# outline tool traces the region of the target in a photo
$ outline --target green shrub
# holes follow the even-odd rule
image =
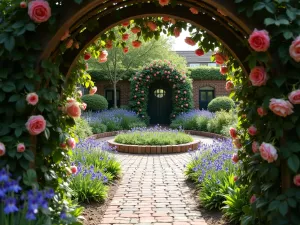
[[[197,117],[195,123],[196,121],[196,130],[203,131],[208,131],[207,126],[210,119],[211,118],[205,117]]]
[[[220,71],[219,67],[201,66],[202,67],[193,68],[189,68],[188,73],[191,78],[197,80],[226,80],[226,76],[222,76],[220,73]]]
[[[104,124],[100,122],[91,122],[90,125],[92,129],[93,134],[97,134],[106,132],[107,130],[107,126]]]
[[[97,111],[99,111],[104,110],[108,108],[108,103],[106,99],[103,96],[96,94],[92,95],[85,95],[81,98],[83,102],[84,102],[88,105],[87,106],[86,110]]]
[[[92,129],[89,125],[87,121],[85,119],[79,118],[74,120],[76,125],[74,131],[74,132],[77,136],[78,138],[82,140],[92,135],[93,134]]]
[[[90,70],[89,69],[88,74],[91,75],[93,81],[109,80],[108,73],[108,71],[106,70]],[[132,75],[136,73],[136,70],[129,69],[126,73],[125,73],[123,77],[120,78],[123,80],[129,80]],[[124,70],[120,70],[116,72],[119,73],[117,74],[124,73]]]
[[[228,111],[234,108],[235,105],[233,100],[226,96],[222,96],[214,99],[208,104],[208,110],[211,112],[215,112],[219,111],[224,110]]]
[[[229,131],[229,127],[234,125],[237,121],[237,115],[232,111],[228,112],[224,111],[218,111],[220,112],[216,112],[215,117],[212,119],[208,121],[207,128],[209,132],[226,135],[227,136],[229,136],[228,129]],[[227,132],[226,130],[227,128]]]

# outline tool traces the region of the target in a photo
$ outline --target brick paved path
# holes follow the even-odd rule
[[[189,153],[179,153],[181,154],[157,155],[139,155],[119,154],[118,157],[122,164],[123,174],[123,178],[119,187],[112,201],[108,207],[102,220],[100,225],[125,224],[154,225],[207,225],[197,208],[197,204],[192,195],[192,190],[186,185],[183,172],[184,166],[189,160]]]

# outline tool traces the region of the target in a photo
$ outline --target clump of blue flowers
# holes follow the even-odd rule
[[[45,221],[49,220],[49,215],[50,213],[48,205],[50,200],[54,197],[55,193],[54,193],[53,189],[44,190],[32,189],[24,192],[19,184],[19,180],[15,180],[11,178],[11,174],[4,168],[0,170],[0,224],[7,225],[23,225],[44,224]]]

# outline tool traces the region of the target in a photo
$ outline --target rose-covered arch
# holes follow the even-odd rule
[[[168,61],[154,61],[143,68],[141,72],[137,72],[130,80],[131,81],[130,104],[131,108],[142,118],[148,122],[149,118],[147,112],[148,108],[149,92],[149,88],[151,84],[155,81],[160,80],[164,80],[168,82],[171,86],[173,91],[172,94],[172,99],[169,100],[173,102],[172,112],[170,116],[171,119],[175,119],[180,113],[185,112],[193,108],[192,81],[184,73],[177,70],[175,65]]]
[[[300,94],[299,79],[300,46],[299,27],[299,2],[292,0],[259,2],[261,1],[185,0],[141,0],[112,0],[72,0],[56,1],[32,0],[19,5],[17,1],[3,0],[0,4],[1,21],[0,26],[0,82],[0,118],[4,118],[0,123],[0,166],[8,165],[15,177],[21,175],[25,186],[36,185],[54,187],[62,196],[67,193],[65,184],[70,173],[69,155],[76,142],[72,130],[74,119],[81,114],[80,94],[75,87],[80,83],[87,87],[93,85],[86,71],[85,61],[82,56],[97,56],[104,62],[106,53],[100,50],[111,44],[108,31],[117,24],[132,19],[139,25],[142,31],[138,38],[159,37],[160,29],[152,31],[150,27],[143,26],[144,22],[154,22],[162,28],[162,18],[155,20],[154,16],[170,16],[175,18],[176,26],[168,26],[167,33],[174,34],[186,27],[180,22],[185,21],[205,29],[202,34],[198,28],[190,39],[199,43],[204,50],[214,50],[217,46],[222,54],[217,54],[216,60],[227,64],[228,76],[227,90],[232,92],[231,96],[240,104],[238,108],[240,120],[238,130],[231,131],[236,147],[240,149],[233,157],[234,162],[241,161],[241,173],[237,181],[248,188],[251,196],[251,205],[243,207],[246,215],[242,218],[242,224],[299,224],[300,197],[299,188],[300,184],[299,119],[299,98]],[[101,42],[98,42],[86,51],[87,47],[98,38],[100,32]],[[62,202],[58,202],[57,211],[65,207]],[[243,73],[238,68],[238,61],[242,67]],[[229,54],[229,61],[223,56]],[[222,66],[222,74],[227,71]],[[237,62],[233,63],[235,57]]]

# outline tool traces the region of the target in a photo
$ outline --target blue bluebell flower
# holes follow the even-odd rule
[[[7,214],[13,213],[18,211],[18,209],[16,205],[16,199],[11,197],[10,197],[6,199],[5,198],[5,202],[4,213]]]

